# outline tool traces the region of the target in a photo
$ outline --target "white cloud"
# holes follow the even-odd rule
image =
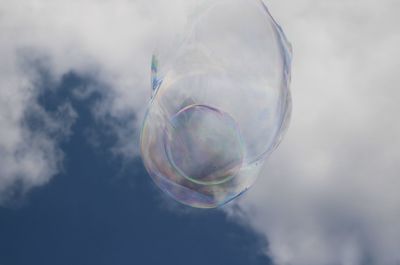
[[[55,0],[6,1],[0,1],[0,128],[0,204],[10,197],[16,188],[25,191],[48,182],[51,177],[59,171],[62,160],[62,153],[57,144],[61,136],[68,134],[69,127],[76,116],[69,105],[68,110],[60,105],[60,114],[69,116],[61,119],[43,111],[37,102],[37,96],[43,89],[37,81],[41,78],[35,69],[30,69],[35,65],[26,65],[25,61],[41,60],[54,84],[60,81],[62,76],[70,71],[93,77],[102,87],[94,87],[93,90],[101,90],[106,95],[105,100],[93,111],[100,120],[107,114],[116,117],[123,117],[138,113],[143,109],[150,95],[149,80],[150,59],[156,42],[160,40],[167,41],[180,31],[175,25],[178,20],[185,19],[183,1],[149,3],[143,0],[133,1],[127,0],[109,1],[93,0],[73,1]],[[125,154],[137,154],[133,141],[128,141],[135,126],[133,120],[131,126],[115,126],[116,133],[120,136],[120,142],[115,148],[115,152]],[[40,116],[44,131],[34,131],[25,124],[26,113],[35,113]],[[77,97],[86,96],[76,91]],[[154,3],[158,8],[154,10]]]
[[[400,184],[398,160],[400,156],[400,127],[397,120],[399,93],[397,89],[399,77],[396,71],[399,67],[399,53],[400,37],[396,26],[400,21],[397,15],[399,4],[394,1],[334,1],[299,1],[287,5],[271,0],[269,6],[282,23],[294,47],[293,83],[292,88],[294,103],[292,123],[286,138],[267,164],[261,177],[254,187],[240,203],[241,207],[247,211],[248,221],[268,237],[270,245],[268,251],[278,265],[295,265],[365,264],[396,265],[400,263],[400,194],[398,190]]]

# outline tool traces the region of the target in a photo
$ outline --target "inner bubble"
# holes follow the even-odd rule
[[[198,184],[209,185],[222,183],[234,177],[241,168],[243,161],[243,144],[240,133],[234,119],[228,114],[209,106],[193,104],[182,109],[175,114],[170,120],[170,127],[165,131],[164,144],[168,160],[178,173],[187,179]]]

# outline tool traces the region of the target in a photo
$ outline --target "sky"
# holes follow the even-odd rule
[[[236,202],[218,210],[200,211],[181,206],[167,198],[155,187],[142,165],[137,144],[140,123],[149,95],[149,62],[153,49],[162,42],[167,46],[181,31],[194,1],[102,0],[67,1],[63,0],[0,0],[0,265],[40,264],[208,264],[345,265],[400,265],[400,212],[399,143],[400,127],[396,117],[400,110],[398,84],[400,34],[398,30],[400,2],[393,0],[286,1],[270,0],[265,2],[288,36],[294,50],[292,79],[293,113],[290,128],[278,150],[269,158],[255,186]]]
[[[114,145],[117,135],[108,133],[109,125],[96,122],[89,108],[101,98],[96,94],[82,101],[73,95],[74,87],[88,85],[91,81],[72,73],[65,75],[56,90],[45,92],[38,100],[43,108],[48,112],[57,111],[57,106],[68,100],[78,116],[72,128],[73,134],[59,145],[64,154],[63,170],[58,173],[49,184],[30,193],[28,198],[19,198],[0,210],[0,264],[143,264],[271,264],[269,259],[258,247],[268,244],[264,238],[250,229],[230,221],[224,213],[217,210],[206,212],[187,209],[171,201],[158,191],[147,175],[139,158],[125,161],[112,156],[107,149]],[[103,144],[97,145],[87,139],[89,134]]]

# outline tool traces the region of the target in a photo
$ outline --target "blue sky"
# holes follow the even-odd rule
[[[5,207],[0,209],[0,265],[37,264],[97,264],[177,264],[216,264],[271,264],[268,257],[260,251],[261,247],[267,244],[265,239],[251,230],[231,220],[220,210],[207,211],[191,209],[174,203],[158,191],[145,170],[140,159],[125,161],[112,155],[110,148],[116,140],[112,133],[107,133],[107,126],[94,120],[90,108],[101,97],[94,95],[84,100],[76,99],[73,94],[73,88],[90,84],[89,80],[72,73],[63,77],[55,92],[46,91],[38,97],[46,110],[50,112],[64,101],[69,101],[77,113],[78,117],[71,129],[71,136],[60,144],[65,156],[63,172],[54,177],[50,183],[45,186],[32,191],[28,199],[21,198]],[[94,146],[87,137],[96,137],[100,144]],[[93,132],[96,136],[88,133]]]

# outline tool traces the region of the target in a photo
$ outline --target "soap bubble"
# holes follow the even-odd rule
[[[290,78],[291,48],[284,34],[261,0],[214,0],[204,2],[190,19],[181,44],[162,56],[155,54],[152,61],[152,95],[143,124],[141,136],[141,152],[144,163],[150,175],[159,187],[179,202],[195,207],[204,208],[212,208],[220,206],[238,197],[253,185],[265,160],[278,145],[287,127],[291,110],[291,100],[289,88]]]
[[[243,158],[243,154],[241,138],[237,127],[233,118],[228,115],[208,106],[198,105],[189,105],[177,113],[171,120],[171,130],[165,133],[165,140],[164,144],[169,161],[181,175],[196,183],[205,185],[223,183],[235,175],[240,170]]]

